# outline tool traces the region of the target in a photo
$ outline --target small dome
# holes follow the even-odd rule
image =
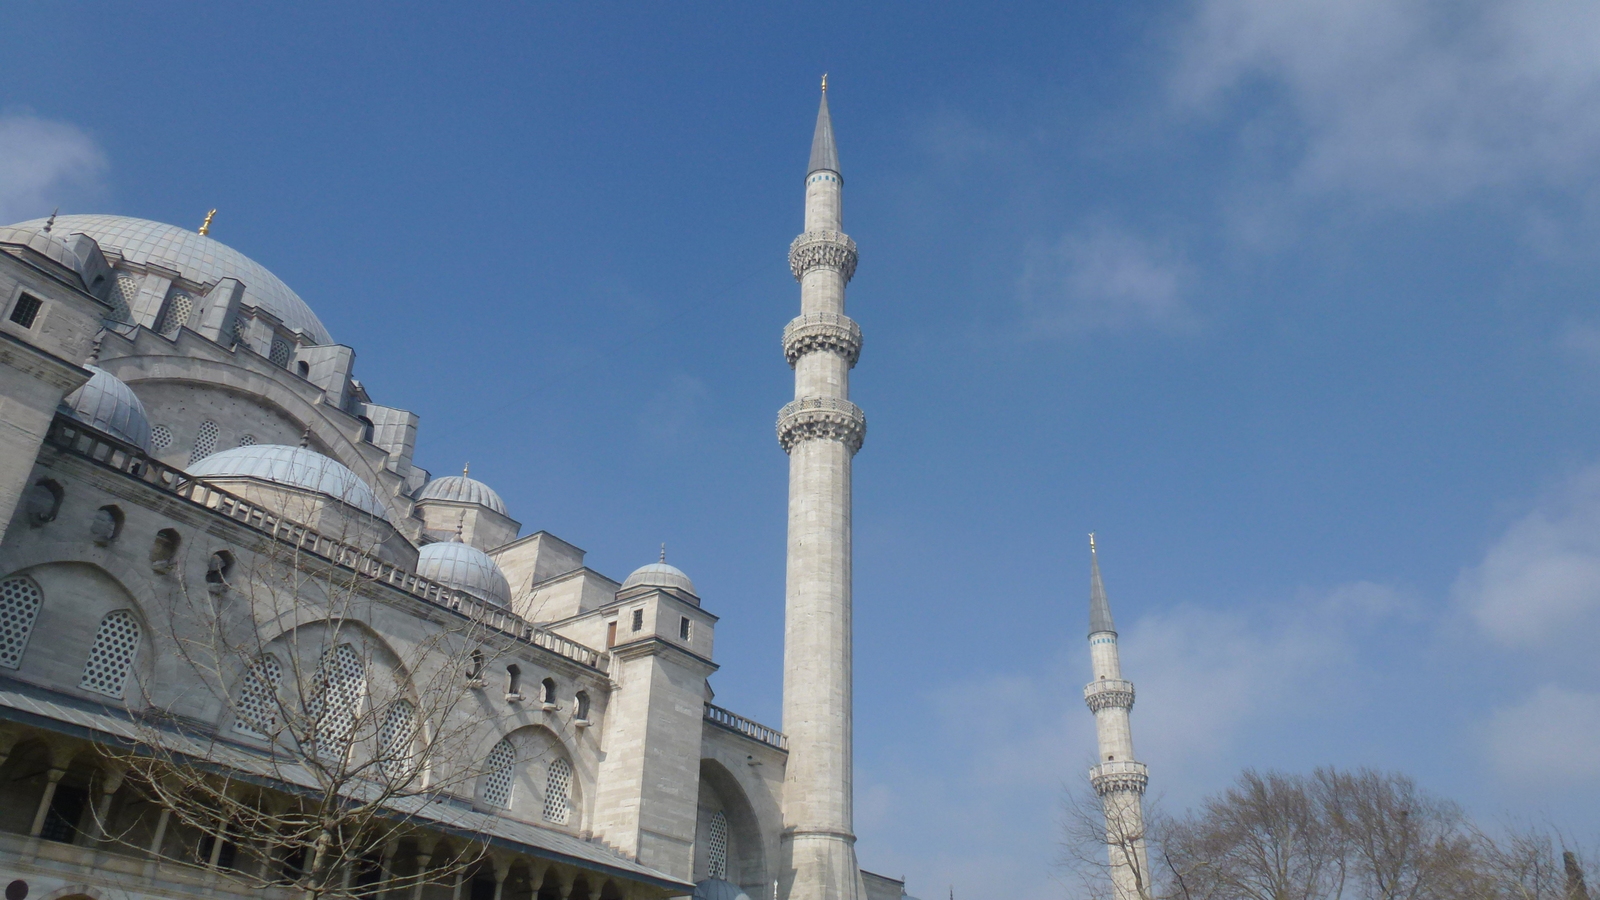
[[[721,879],[712,878],[702,881],[695,886],[692,900],[751,900],[740,887]]]
[[[685,591],[693,595],[698,596],[691,580],[683,571],[662,561],[638,568],[630,574],[623,584],[621,590],[625,591],[631,588],[643,586],[673,588]]]
[[[352,471],[337,461],[305,448],[266,444],[257,444],[217,452],[189,466],[188,475],[200,477],[250,477],[320,492],[380,518],[388,519],[388,510],[368,485]]]
[[[115,436],[148,452],[150,448],[151,429],[142,403],[127,385],[107,372],[93,366],[85,366],[93,375],[84,385],[63,399],[60,407],[74,418],[93,428]]]
[[[447,476],[428,481],[415,495],[416,501],[436,500],[477,504],[485,507],[503,516],[509,517],[506,505],[500,496],[486,484],[469,477],[465,474],[458,476]]]
[[[496,563],[484,552],[468,544],[456,542],[441,542],[424,545],[419,552],[416,572],[420,576],[466,592],[482,600],[501,606],[509,606],[511,591],[508,581]]]

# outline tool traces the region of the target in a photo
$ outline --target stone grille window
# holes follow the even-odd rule
[[[416,718],[413,704],[401,698],[395,702],[388,712],[378,734],[378,740],[380,757],[379,762],[384,774],[392,781],[403,781],[410,775],[412,764],[411,759],[416,728]]]
[[[42,308],[42,301],[30,294],[22,293],[11,310],[10,321],[24,328],[31,328],[39,312]]]
[[[42,593],[34,581],[26,576],[17,576],[0,581],[0,666],[13,669],[19,668],[34,623],[42,603]]]
[[[278,660],[270,655],[260,660],[248,674],[236,705],[236,719],[233,727],[236,731],[265,739],[277,726],[277,690],[281,680],[282,668]]]
[[[631,626],[633,632],[638,632],[642,630],[643,626],[643,620],[644,612],[642,608],[637,608],[632,611]]]
[[[95,636],[80,684],[81,688],[116,698],[122,698],[126,681],[137,653],[142,628],[129,610],[117,610],[107,615],[101,622]]]
[[[717,811],[711,821],[709,831],[709,844],[707,849],[708,869],[708,877],[727,880],[728,825],[726,817],[722,811]]]
[[[158,331],[168,337],[176,335],[180,328],[187,324],[193,309],[193,299],[188,293],[181,291],[174,291],[169,300],[166,312]]]
[[[491,749],[486,762],[486,774],[482,790],[483,800],[490,805],[510,809],[512,796],[515,753],[511,743],[503,738]]]
[[[258,440],[253,434],[244,434],[239,441],[239,445],[240,447],[257,445]]]
[[[208,420],[202,422],[198,428],[189,461],[191,465],[214,453],[216,449],[218,434],[218,426],[213,422]]]
[[[290,343],[282,337],[274,337],[271,344],[269,356],[269,360],[274,364],[284,368],[288,367],[291,351]]]
[[[140,283],[138,278],[130,274],[124,273],[117,273],[109,297],[110,302],[113,308],[111,317],[120,322],[131,322],[131,308],[135,299],[138,295]]]
[[[570,764],[563,758],[557,758],[550,764],[547,774],[543,813],[545,820],[558,824],[566,824],[570,814],[570,795],[572,772]]]
[[[342,644],[324,655],[314,676],[314,692],[310,712],[317,743],[338,750],[348,742],[354,729],[357,710],[365,692],[366,682],[364,663],[351,644]]]
[[[155,425],[151,431],[151,449],[155,452],[160,453],[170,447],[173,441],[173,435],[170,429],[162,425]]]

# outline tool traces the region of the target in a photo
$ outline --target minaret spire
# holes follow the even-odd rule
[[[1090,781],[1100,798],[1106,820],[1106,837],[1114,900],[1148,900],[1151,888],[1142,814],[1142,796],[1148,784],[1147,767],[1135,759],[1129,715],[1136,695],[1132,681],[1123,680],[1116,634],[1098,563],[1095,537],[1091,532],[1090,623],[1089,639],[1094,680],[1084,687],[1084,699],[1095,717],[1098,747],[1097,764],[1090,769]]]
[[[866,894],[854,849],[853,823],[852,676],[852,462],[865,437],[865,416],[849,399],[849,377],[860,353],[861,331],[845,313],[845,289],[855,270],[857,254],[854,242],[842,232],[842,184],[825,83],[805,183],[805,230],[790,246],[790,267],[801,288],[801,314],[784,328],[784,354],[795,372],[795,399],[780,410],[777,426],[779,440],[790,459],[783,714],[790,752],[786,769],[778,894],[782,900],[864,900]]]

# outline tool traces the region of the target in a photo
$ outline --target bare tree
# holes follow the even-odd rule
[[[1062,820],[1063,841],[1060,865],[1081,895],[1087,897],[1110,897],[1115,893],[1114,882],[1120,875],[1141,900],[1153,900],[1158,896],[1147,850],[1149,823],[1157,821],[1160,815],[1157,804],[1147,803],[1142,815],[1120,795],[1100,796],[1086,779],[1066,791]]]

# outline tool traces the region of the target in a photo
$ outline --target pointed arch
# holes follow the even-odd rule
[[[121,699],[141,643],[143,629],[134,613],[127,609],[119,609],[107,614],[101,621],[92,644],[80,683],[81,688],[115,698]]]

